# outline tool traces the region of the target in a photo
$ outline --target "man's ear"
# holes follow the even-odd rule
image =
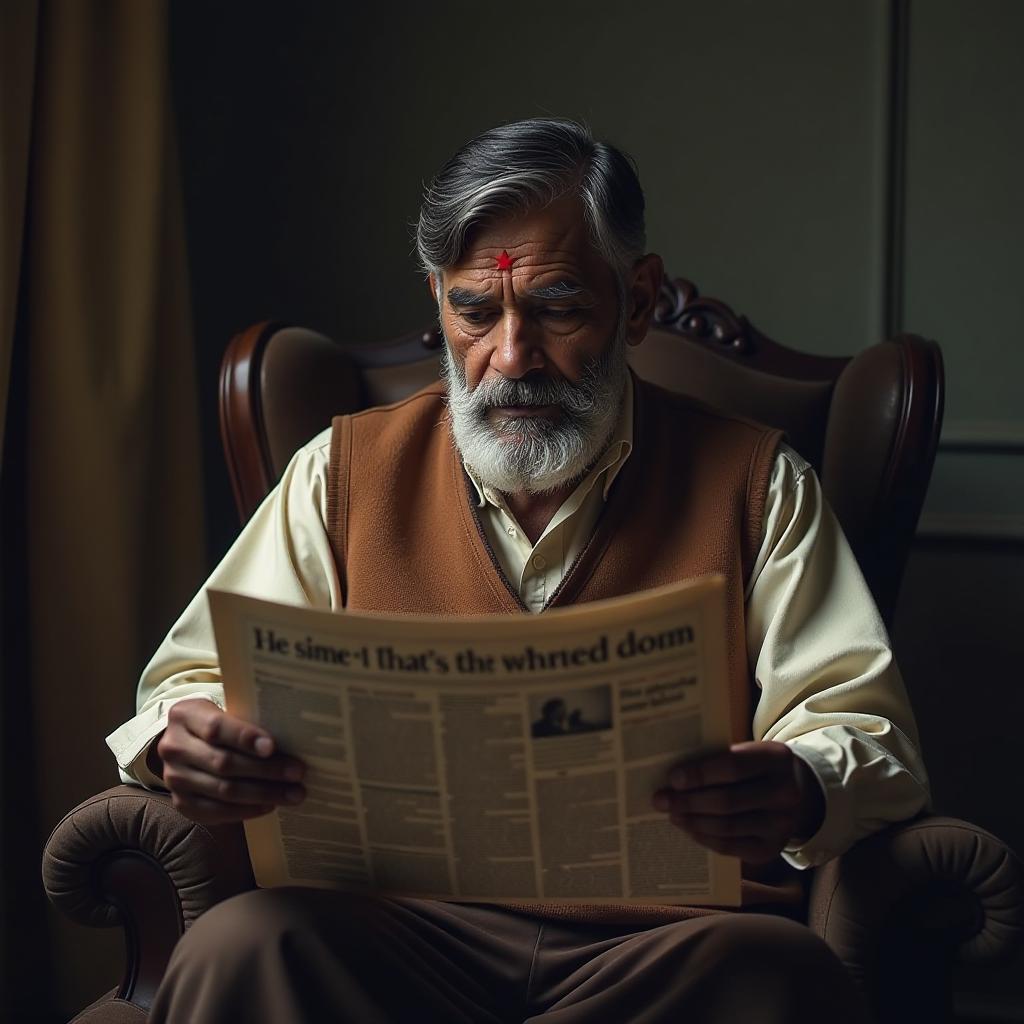
[[[432,300],[440,307],[441,303],[440,283],[433,272],[428,274],[427,281]]]
[[[627,343],[634,346],[640,344],[645,338],[654,314],[664,274],[662,259],[656,254],[647,254],[636,261],[632,269],[627,288],[626,300],[629,307],[629,313],[626,325],[626,337]]]

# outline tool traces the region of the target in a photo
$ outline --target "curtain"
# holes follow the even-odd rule
[[[39,852],[49,830],[76,802],[117,783],[116,769],[102,738],[133,711],[135,680],[157,641],[201,580],[204,564],[197,406],[181,206],[169,87],[166,3],[161,0],[4,0],[2,51],[2,221],[0,300],[0,410],[9,429],[1,475],[5,511],[4,560],[4,784],[6,841],[30,848],[36,873],[15,883],[38,889]],[[37,1013],[42,993],[65,1018],[116,983],[122,965],[117,935],[107,941],[47,914],[46,994],[35,990],[30,1004]],[[26,925],[3,914],[5,953],[13,949]],[[30,792],[32,821],[9,821],[11,805],[24,806]]]

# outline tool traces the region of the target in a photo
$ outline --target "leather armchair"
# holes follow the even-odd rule
[[[951,818],[927,817],[887,827],[811,873],[806,923],[827,942],[865,990],[881,1021],[949,1021],[953,962],[996,964],[1010,955],[1021,937],[1024,897],[1021,864],[1001,841],[981,828]],[[196,825],[174,810],[167,795],[119,785],[85,801],[58,823],[46,847],[43,870],[47,892],[56,907],[81,924],[125,928],[126,966],[122,983],[75,1019],[90,1024],[119,1024],[143,1020],[175,942],[199,915],[219,901],[254,886],[241,828],[212,828]]]
[[[654,332],[631,356],[635,371],[657,382],[787,430],[790,440],[815,466],[887,622],[891,621],[901,578],[933,463],[942,415],[942,361],[937,344],[905,334],[846,359],[811,356],[776,344],[722,303],[700,297],[694,285],[678,280],[665,286]],[[963,821],[933,815],[886,828],[808,875],[806,921],[831,947],[863,988],[880,1021],[951,1020],[951,975],[954,962],[994,964],[1011,956],[1024,934],[1024,871],[1016,855],[991,833]],[[242,829],[200,827],[173,810],[167,795],[119,785],[82,803],[57,825],[45,849],[42,877],[55,906],[82,924],[124,927],[127,965],[120,985],[75,1018],[98,1023],[142,1021],[176,940],[212,904],[254,886]],[[294,450],[329,423],[330,415],[400,398],[436,377],[440,336],[429,329],[381,346],[345,346],[300,328],[261,323],[234,338],[221,370],[221,433],[242,522],[273,485]]]

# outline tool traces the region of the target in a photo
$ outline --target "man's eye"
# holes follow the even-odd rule
[[[578,316],[581,311],[579,308],[560,308],[545,308],[540,311],[540,315],[546,318],[558,320],[566,320]]]
[[[483,324],[494,315],[489,311],[477,310],[464,310],[459,313],[461,318],[468,323],[473,324]]]

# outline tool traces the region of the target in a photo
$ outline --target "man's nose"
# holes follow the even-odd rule
[[[513,379],[521,378],[531,371],[544,368],[546,362],[540,333],[527,321],[516,313],[508,313],[503,318],[499,327],[500,335],[491,356],[490,365],[504,376]]]

